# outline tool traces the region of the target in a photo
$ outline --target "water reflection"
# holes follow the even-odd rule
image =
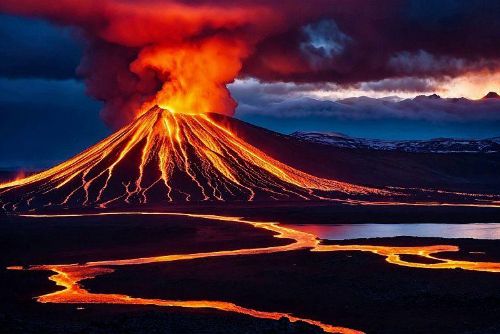
[[[491,224],[475,223],[477,224],[326,224],[322,225],[316,224],[299,224],[287,225],[288,227],[317,235],[320,239],[339,240],[362,238],[393,237],[400,236],[427,237],[458,238],[491,239],[500,239],[500,224],[495,223]]]

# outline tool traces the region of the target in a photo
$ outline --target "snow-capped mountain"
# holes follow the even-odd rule
[[[428,140],[400,140],[396,141],[386,140],[355,138],[339,133],[331,132],[295,132],[290,135],[300,140],[344,148],[377,150],[388,151],[400,151],[418,153],[489,153],[500,152],[500,137],[479,140],[463,139],[439,138]]]

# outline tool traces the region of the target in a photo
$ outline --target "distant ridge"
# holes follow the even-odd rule
[[[489,93],[485,95],[482,99],[500,99],[500,95],[498,93],[494,92],[489,92]]]
[[[297,139],[341,148],[360,149],[380,151],[396,151],[412,153],[493,153],[500,152],[500,137],[476,140],[469,139],[438,138],[427,140],[384,140],[374,139],[354,138],[343,134],[332,132],[295,132],[290,135]]]

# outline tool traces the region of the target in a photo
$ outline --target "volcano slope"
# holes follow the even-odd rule
[[[472,152],[448,153],[389,151],[384,151],[356,148],[344,148],[302,140],[292,136],[283,135],[253,126],[240,127],[238,135],[252,145],[264,148],[266,153],[284,163],[311,174],[325,178],[340,180],[351,183],[368,185],[374,187],[384,187],[391,186],[409,188],[424,188],[437,189],[457,192],[480,193],[500,193],[500,153],[476,153]],[[266,130],[267,135],[254,135]],[[301,159],[297,159],[297,152],[300,152]]]
[[[316,177],[282,163],[241,139],[223,123],[219,116],[218,122],[208,114],[176,114],[158,107],[154,107],[137,118],[134,122],[78,155],[63,163],[48,170],[25,178],[0,185],[0,201],[4,210],[20,211],[43,207],[107,207],[111,205],[120,205],[199,201],[300,200],[343,198],[347,196],[388,195],[387,191]]]
[[[358,155],[333,155],[314,145],[307,146],[291,138],[227,117],[215,114],[195,114],[175,113],[156,106],[141,114],[136,120],[80,154],[48,170],[20,179],[0,184],[0,209],[8,212],[50,208],[129,208],[135,206],[153,206],[191,202],[255,202],[259,203],[279,201],[333,201],[351,204],[422,204],[439,205],[443,203],[482,206],[498,206],[499,197],[495,195],[424,189],[418,187],[388,188],[393,177],[397,179],[398,169],[405,169],[401,161],[386,173],[371,173],[373,162],[360,160]],[[370,184],[375,186],[363,186],[359,184]]]

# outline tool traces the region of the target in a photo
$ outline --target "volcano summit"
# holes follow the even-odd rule
[[[88,206],[101,208],[119,203],[124,204],[146,204],[168,202],[203,201],[302,200],[315,199],[326,199],[348,194],[381,194],[385,192],[379,190],[312,176],[278,161],[241,139],[233,132],[209,114],[191,114],[177,113],[155,106],[141,115],[133,122],[84,152],[59,165],[38,174],[0,185],[0,200],[4,209],[20,210],[47,206],[74,207]]]

